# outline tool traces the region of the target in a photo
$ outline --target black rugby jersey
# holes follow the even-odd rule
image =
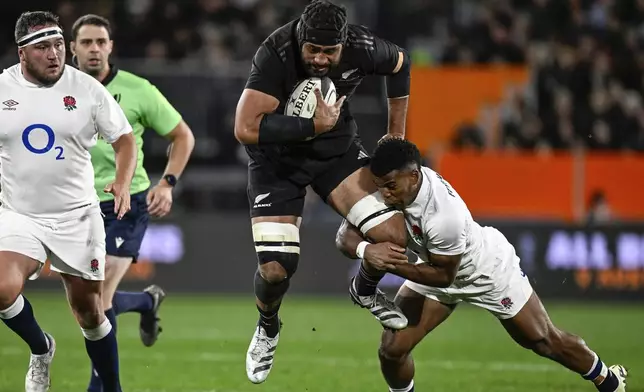
[[[337,123],[333,130],[318,136],[310,141],[290,144],[291,148],[306,143],[314,154],[320,157],[338,155],[344,153],[357,133],[357,127],[349,109],[349,99],[366,75],[391,75],[398,62],[400,49],[397,45],[375,36],[364,26],[349,24],[347,38],[342,50],[341,58],[338,66],[330,69],[327,75],[335,84],[338,96],[347,96]],[[253,58],[251,71],[245,87],[265,93],[274,97],[280,101],[277,113],[283,113],[290,94],[298,82],[309,77],[304,68],[301,58],[301,50],[297,41],[296,28],[298,20],[294,20],[274,31],[261,45]]]

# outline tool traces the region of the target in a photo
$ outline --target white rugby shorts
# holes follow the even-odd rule
[[[10,251],[22,254],[42,263],[40,269],[28,279],[32,280],[37,279],[47,259],[50,260],[51,270],[60,273],[80,277],[87,280],[98,281],[104,280],[105,258],[105,234],[104,225],[100,210],[97,206],[91,206],[79,217],[62,221],[55,221],[35,219],[8,209],[0,207],[0,251]]]
[[[523,307],[533,293],[533,289],[526,274],[521,270],[519,258],[516,254],[515,249],[499,231],[490,227],[484,227],[484,245],[482,252],[485,264],[489,259],[489,264],[495,266],[489,273],[475,272],[476,277],[465,284],[459,284],[458,278],[449,288],[439,288],[426,286],[406,280],[404,285],[410,289],[433,300],[450,305],[454,305],[462,301],[480,307],[489,311],[499,319],[508,319],[514,317]]]

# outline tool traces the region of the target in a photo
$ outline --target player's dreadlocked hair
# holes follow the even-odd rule
[[[382,177],[395,170],[400,170],[405,168],[409,165],[414,164],[419,168],[422,166],[421,155],[415,144],[407,140],[394,138],[383,141],[374,150],[370,165],[372,173],[377,177]]]
[[[35,11],[33,12],[25,12],[21,14],[16,23],[14,33],[15,42],[17,42],[23,37],[30,33],[32,29],[38,26],[48,26],[52,25],[60,27],[59,18],[57,15],[47,11]]]
[[[318,45],[327,46],[337,45],[346,41],[347,33],[347,15],[346,8],[332,3],[326,0],[314,0],[307,5],[300,18],[297,30],[298,36],[298,40],[301,46],[305,42],[310,42]]]

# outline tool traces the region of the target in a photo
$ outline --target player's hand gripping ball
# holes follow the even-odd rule
[[[302,81],[295,87],[290,96],[285,108],[285,115],[307,118],[313,118],[317,105],[317,100],[314,92],[316,88],[320,90],[323,100],[329,105],[335,104],[337,99],[335,86],[329,77],[325,77],[321,78],[313,77]]]

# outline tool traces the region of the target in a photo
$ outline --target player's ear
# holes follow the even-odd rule
[[[25,56],[24,49],[22,48],[18,48],[18,53],[20,61],[21,61],[25,60]]]
[[[76,45],[75,41],[70,41],[70,50],[72,54],[72,55],[76,55],[76,50],[75,52],[76,46]]]
[[[414,180],[415,185],[416,184],[419,182],[420,178],[420,171],[418,168],[414,168],[411,173]]]
[[[108,56],[112,53],[113,47],[113,40],[109,40],[108,43],[107,48],[107,52]]]

